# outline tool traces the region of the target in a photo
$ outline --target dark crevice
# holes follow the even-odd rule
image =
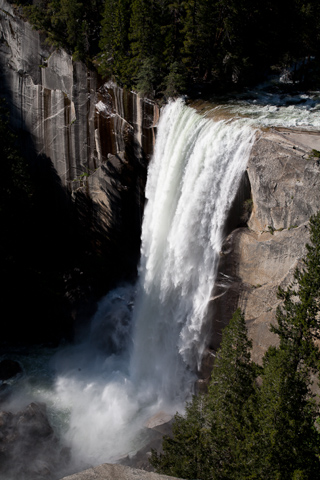
[[[206,391],[206,386],[210,378],[214,359],[213,353],[220,347],[221,335],[222,330],[229,322],[238,305],[239,297],[241,293],[239,286],[239,280],[237,276],[237,261],[234,250],[234,239],[237,233],[238,229],[246,228],[252,209],[251,187],[248,174],[245,172],[241,180],[237,193],[230,209],[225,223],[224,234],[225,239],[221,249],[217,273],[216,281],[212,291],[211,300],[208,307],[207,320],[204,324],[204,334],[207,346],[202,361],[201,367],[198,373],[199,380],[197,388],[201,391]]]

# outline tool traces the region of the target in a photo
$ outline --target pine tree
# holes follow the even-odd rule
[[[164,452],[159,454],[153,449],[150,462],[157,472],[166,473],[164,474],[187,479],[200,479],[205,480],[210,478],[210,469],[208,451],[206,443],[208,433],[206,404],[204,395],[194,395],[192,401],[186,404],[186,411],[184,416],[178,413],[175,416],[172,431],[172,437],[168,436],[164,436],[162,447]]]
[[[164,80],[165,88],[165,95],[168,97],[174,97],[182,93],[186,89],[187,79],[187,74],[185,66],[180,62],[174,62],[169,68],[169,72],[167,76],[166,76]]]
[[[161,6],[158,0],[133,0],[129,34],[131,58],[130,65],[130,72],[134,83],[140,91],[142,86],[143,93],[152,93],[161,82],[162,52],[162,40],[161,36],[162,14]]]
[[[52,46],[66,48],[69,52],[73,54],[75,60],[80,60],[84,61],[91,60],[98,52],[98,39],[100,32],[100,19],[103,0],[92,0],[90,3],[86,4],[79,0],[41,0],[25,7],[24,12],[35,28],[46,32],[48,41]]]
[[[248,339],[243,315],[238,309],[233,316],[228,326],[224,329],[221,346],[217,353],[208,393],[205,397],[201,396],[194,396],[192,402],[187,405],[185,416],[176,415],[173,427],[173,438],[165,438],[163,445],[163,454],[158,455],[153,451],[151,462],[158,472],[177,476],[188,479],[201,478],[201,480],[217,480],[239,478],[240,472],[245,466],[244,432],[247,421],[246,403],[254,392],[254,381],[256,373],[256,366],[251,362],[250,355],[251,343]]]
[[[217,480],[238,478],[246,463],[246,454],[244,446],[246,427],[248,421],[246,405],[255,391],[254,384],[257,368],[251,360],[250,353],[252,342],[248,339],[244,317],[238,309],[233,316],[229,324],[223,331],[221,346],[217,353],[217,357],[214,365],[207,399],[208,405],[208,418],[210,426],[210,450],[211,478]]]
[[[315,480],[319,478],[320,472],[319,454],[320,438],[315,426],[318,410],[310,391],[311,380],[306,369],[297,370],[290,353],[286,350],[272,347],[268,351],[264,358],[262,385],[257,391],[250,427],[251,433],[247,432],[246,439],[247,462],[251,465],[247,478],[258,480],[287,480],[297,478]]]
[[[304,364],[315,371],[319,367],[320,353],[319,349],[315,342],[316,339],[320,339],[320,323],[319,310],[320,288],[320,212],[310,218],[310,244],[306,244],[307,252],[302,269],[296,268],[294,275],[294,281],[289,285],[287,289],[279,288],[278,297],[283,301],[283,305],[278,308],[277,313],[277,324],[270,329],[280,337],[280,349],[290,351],[297,368],[301,368]]]
[[[255,407],[252,411],[252,432],[247,437],[252,465],[252,479],[283,480],[297,478],[316,479],[320,478],[320,436],[315,427],[315,422],[319,412],[312,393],[312,373],[318,372],[320,355],[319,349],[315,342],[320,336],[319,323],[320,262],[320,213],[310,218],[310,242],[307,246],[307,255],[303,262],[303,268],[296,269],[293,282],[286,289],[280,288],[278,294],[284,303],[277,309],[277,324],[271,327],[272,331],[278,335],[280,342],[279,347],[270,347],[264,358],[262,385],[257,394]]]
[[[104,8],[101,33],[99,46],[100,52],[98,59],[100,73],[105,76],[114,76],[119,84],[130,84],[130,77],[129,64],[130,58],[129,53],[130,47],[128,35],[131,11],[131,0],[106,0]]]

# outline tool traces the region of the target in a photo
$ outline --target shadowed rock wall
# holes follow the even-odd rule
[[[86,68],[84,64],[73,61],[71,56],[63,50],[55,50],[47,45],[44,38],[19,16],[12,6],[6,0],[0,0],[0,93],[7,98],[10,107],[12,124],[22,137],[25,132],[30,147],[32,146],[36,155],[43,154],[50,158],[63,184],[74,190],[73,182],[83,174],[87,175],[92,173],[107,159],[108,155],[123,152],[129,153],[129,145],[137,158],[147,158],[152,152],[154,137],[154,126],[158,116],[158,110],[151,101],[143,99],[131,92],[127,92],[111,83],[101,87],[98,91],[101,82],[96,73]]]
[[[50,259],[47,276],[52,279],[54,266],[59,264],[58,280],[64,290],[63,296],[69,306],[69,317],[75,315],[74,305],[78,298],[85,301],[89,297],[97,299],[119,280],[131,278],[135,275],[140,248],[140,233],[144,202],[144,191],[147,164],[152,153],[159,111],[156,105],[132,92],[126,91],[111,83],[104,84],[95,72],[89,70],[84,64],[74,61],[66,51],[50,48],[40,33],[34,30],[19,14],[19,10],[5,0],[0,0],[0,96],[5,98],[9,107],[11,124],[18,135],[20,145],[31,166],[31,170],[37,193],[38,217],[37,234],[26,232],[35,254],[42,250],[40,265],[45,265]],[[38,303],[30,293],[25,295],[31,307]],[[19,311],[11,315],[17,318],[24,313]],[[64,263],[68,263],[67,271],[62,272]],[[10,286],[12,293],[12,304],[16,294]],[[30,335],[34,331],[31,324]],[[26,247],[26,256],[30,249]]]

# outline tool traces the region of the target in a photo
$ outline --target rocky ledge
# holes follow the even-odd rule
[[[65,477],[60,480],[174,480],[175,477],[165,476],[167,475],[161,475],[151,472],[147,472],[143,470],[136,469],[120,465],[110,464],[102,464],[102,465]]]

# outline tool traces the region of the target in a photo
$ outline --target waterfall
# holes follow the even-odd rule
[[[215,278],[226,216],[234,198],[246,166],[254,133],[247,121],[213,121],[198,115],[195,110],[186,106],[181,99],[165,107],[160,117],[154,155],[149,168],[146,190],[147,203],[143,221],[141,259],[139,271],[139,283],[134,312],[134,350],[131,361],[131,372],[134,379],[153,386],[153,390],[168,398],[185,398],[194,380],[193,375],[199,365],[204,346],[202,328]]]
[[[73,451],[73,459],[78,469],[108,461],[117,461],[118,457],[141,447],[141,430],[146,420],[161,410],[170,414],[183,410],[185,401],[192,394],[205,343],[203,327],[215,279],[226,217],[235,196],[245,169],[255,133],[249,120],[241,119],[215,121],[200,115],[180,99],[165,106],[160,117],[154,155],[149,167],[146,189],[146,205],[143,219],[141,257],[137,285],[122,285],[108,294],[101,302],[92,323],[90,335],[81,345],[64,349],[55,359],[56,383],[51,400],[64,414],[64,434]]]

